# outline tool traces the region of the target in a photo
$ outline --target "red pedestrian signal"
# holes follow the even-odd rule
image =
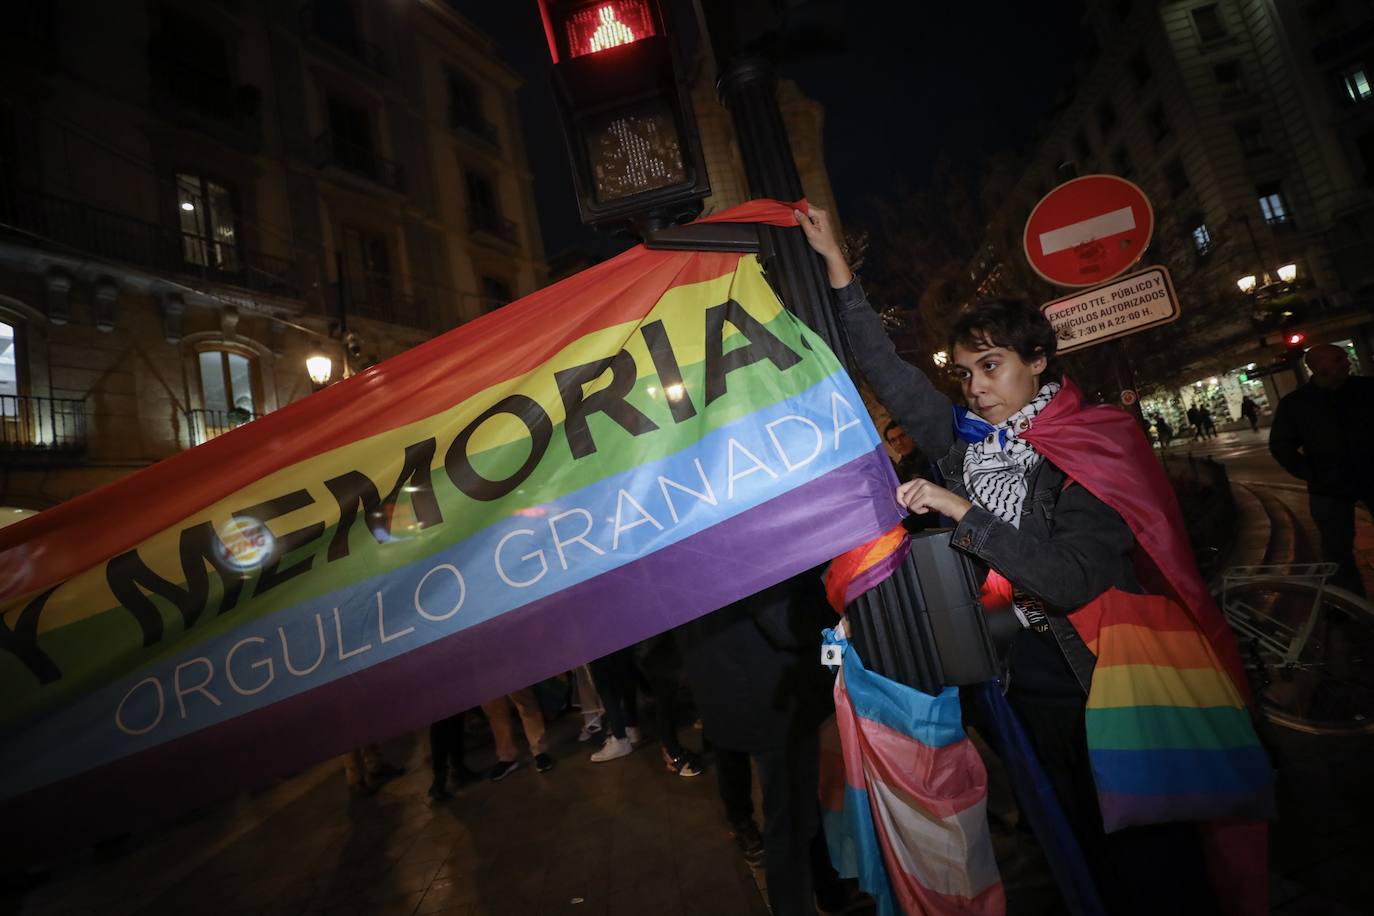
[[[1305,343],[1306,335],[1300,332],[1293,332],[1288,335],[1285,340],[1286,345],[1291,348],[1296,348],[1300,347]]]
[[[657,34],[647,0],[612,0],[577,10],[564,20],[565,38],[570,57],[593,54],[643,39]]]
[[[643,222],[665,224],[696,215],[710,190],[687,86],[679,77],[676,56],[657,0],[539,0],[553,64],[553,83],[572,165],[574,183],[582,222],[595,226]]]

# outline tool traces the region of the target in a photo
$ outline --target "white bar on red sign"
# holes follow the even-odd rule
[[[1048,255],[1059,251],[1068,249],[1109,236],[1132,230],[1136,225],[1132,209],[1125,207],[1040,234],[1040,242],[1043,254]]]

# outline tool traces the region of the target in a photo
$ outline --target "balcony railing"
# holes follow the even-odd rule
[[[316,152],[320,166],[332,165],[370,180],[394,191],[403,192],[404,188],[400,166],[396,163],[377,155],[370,146],[351,142],[327,130],[316,138]]]
[[[379,47],[363,39],[354,23],[331,12],[324,3],[306,2],[300,9],[300,20],[303,34],[317,38],[356,61],[383,75],[390,75],[392,71],[391,62],[387,54]]]
[[[130,263],[170,274],[182,274],[289,298],[302,298],[295,261],[264,254],[239,244],[187,235],[172,227],[155,224],[74,201],[20,188],[0,186],[0,221],[38,237],[108,259]]]
[[[73,454],[85,451],[87,438],[85,403],[81,400],[38,397],[23,395],[0,395],[0,451],[42,454],[63,453]]]
[[[433,330],[435,324],[430,308],[430,304],[425,298],[393,291],[388,285],[373,280],[360,286],[355,283],[349,290],[350,298],[349,313],[353,315],[381,322],[429,330]],[[338,302],[338,290],[336,284],[331,291],[331,301]]]
[[[189,442],[191,447],[199,445],[257,418],[261,415],[243,409],[225,410],[191,409],[185,412],[186,425]]]
[[[496,238],[513,245],[518,245],[519,241],[518,228],[514,222],[504,218],[494,209],[487,207],[469,207],[467,211],[469,229],[472,234],[482,233]]]

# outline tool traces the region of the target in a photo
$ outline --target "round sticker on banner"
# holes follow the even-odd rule
[[[1134,405],[1138,399],[1137,393],[1133,390],[1127,389],[1120,392],[1120,399],[1122,404],[1127,407],[1130,407]]]
[[[254,569],[266,561],[273,551],[274,539],[270,531],[264,523],[250,517],[237,517],[222,525],[219,531],[220,547],[216,549],[220,560],[228,567],[241,571]]]

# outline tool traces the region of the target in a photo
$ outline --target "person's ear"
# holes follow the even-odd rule
[[[1047,358],[1042,351],[1034,360],[1029,363],[1029,367],[1034,375],[1038,378],[1044,372],[1047,367],[1048,362]]]

